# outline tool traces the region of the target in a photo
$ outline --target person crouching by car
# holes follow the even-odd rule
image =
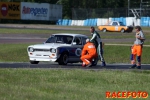
[[[81,55],[81,58],[79,58],[83,61],[82,66],[85,67],[91,67],[92,65],[92,59],[96,58],[97,56],[97,51],[95,46],[91,41],[90,43],[90,39],[86,39],[86,43],[83,48]]]

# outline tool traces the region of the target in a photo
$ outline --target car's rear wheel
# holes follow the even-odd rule
[[[107,31],[105,27],[103,30],[102,28],[102,32],[106,32]]]
[[[122,28],[121,31],[121,33],[124,33],[125,31],[126,30]]]
[[[67,65],[68,61],[68,54],[67,53],[63,53],[60,57],[58,61],[58,64],[61,65]]]
[[[40,62],[38,61],[30,61],[31,64],[38,64]]]

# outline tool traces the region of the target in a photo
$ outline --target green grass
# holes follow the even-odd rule
[[[28,61],[27,50],[27,46],[30,44],[0,44],[0,49],[1,47],[0,52],[1,52],[0,55],[0,61],[3,62],[27,62]]]
[[[150,27],[142,27],[141,26],[142,30],[150,31]]]
[[[149,93],[150,93],[150,81],[149,83],[150,77],[150,71],[119,71],[115,70],[113,71],[109,70],[105,70],[97,71],[91,70],[87,71],[83,70],[58,70],[36,69],[0,69],[0,100],[107,100],[105,96],[106,91],[115,92],[122,91],[120,92],[129,91],[137,91],[135,92],[141,91],[145,91]],[[126,100],[133,100],[133,98],[128,98],[130,99],[123,99]],[[139,100],[143,100],[144,99],[139,99]]]
[[[0,52],[1,52],[0,55],[0,61],[3,62],[29,62],[28,56],[27,53],[27,46],[32,44],[0,44],[0,49],[1,47]],[[107,63],[130,63],[130,51],[129,46],[109,46],[105,45],[104,48],[104,57]],[[143,48],[142,63],[148,64],[149,62],[150,64],[149,56],[150,58],[150,53],[148,53],[150,48],[150,47],[145,47]]]
[[[0,30],[0,34],[47,34],[62,33],[71,33],[84,34],[90,36],[91,36],[90,32],[89,31],[89,27],[81,27],[87,30],[72,30],[68,29],[64,30],[59,30],[55,29],[57,30],[40,29],[12,29],[10,28],[11,29],[5,28],[1,28]],[[99,32],[103,40],[104,39],[122,39],[135,38],[134,32],[130,33],[126,33],[114,32],[110,32],[102,33],[104,32]],[[150,36],[149,31],[150,33],[150,27],[147,27],[142,30],[144,31],[144,29],[146,29],[146,32],[144,32],[145,36],[147,39],[150,38]],[[61,27],[63,28],[71,28],[75,29],[80,27],[63,26]],[[54,26],[56,27],[60,27],[61,26]]]
[[[130,50],[130,46],[105,46],[104,49],[104,56],[106,60],[106,62],[113,63],[130,63],[130,57],[131,51]],[[150,54],[146,53],[149,52],[150,47],[145,47],[143,48],[142,63],[149,64],[150,62],[149,60]]]
[[[67,33],[72,33],[76,32],[77,33],[81,33],[79,32],[81,31],[82,33],[81,29],[80,31],[79,30],[73,31],[75,30],[55,30],[41,29],[13,29],[1,28],[0,30],[0,34],[43,34],[44,33],[49,34],[60,33],[64,33],[69,32]],[[83,34],[84,32],[83,30]]]
[[[131,45],[135,42],[126,42],[122,41],[124,42],[121,41],[119,42],[110,42],[112,43],[108,42],[104,44],[118,44],[125,45],[123,44]],[[144,45],[150,45],[150,41],[147,41],[147,39],[144,43]]]
[[[102,39],[135,39],[135,33],[134,32],[130,33],[126,33],[114,32],[110,32],[102,33],[104,32],[99,32],[99,34],[100,34]],[[148,41],[149,37],[150,39],[150,31],[146,32],[144,32],[144,35]],[[120,40],[120,42],[121,42],[121,41]]]

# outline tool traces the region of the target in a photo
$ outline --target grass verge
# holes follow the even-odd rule
[[[89,70],[88,71],[82,70],[57,70],[37,69],[0,69],[0,91],[1,97],[0,95],[0,100],[107,100],[105,96],[106,91],[115,92],[123,92],[128,91],[132,92],[145,91],[149,93],[150,93],[150,81],[149,83],[150,77],[150,71],[120,71],[114,70],[116,71],[106,70],[97,71]],[[133,98],[129,98],[127,99],[123,99],[126,100],[133,100]],[[110,99],[113,100],[117,100],[115,99]],[[143,100],[144,99],[139,99],[139,100]]]
[[[8,28],[10,29],[6,28],[1,28],[0,30],[0,34],[47,34],[62,33],[72,33],[83,34],[87,35],[91,37],[91,35],[89,31],[88,32],[89,28],[86,29],[88,30],[72,30],[68,29],[60,30],[56,29],[54,30],[50,29],[52,30],[48,29],[14,29]],[[104,32],[99,32],[103,40],[104,39],[124,39],[133,38],[133,39],[135,38],[134,33],[126,33],[114,32],[110,32],[102,33]],[[147,39],[150,38],[150,33],[149,35],[150,28],[148,32],[144,32],[144,34]],[[67,25],[66,27],[68,27]],[[146,29],[148,29],[147,27]],[[46,36],[45,38],[47,38]]]
[[[78,33],[82,32],[86,32],[89,33],[87,31],[77,30],[62,30],[54,29],[56,30],[44,29],[15,29],[11,28],[13,29],[9,28],[11,29],[5,28],[1,28],[0,30],[0,34],[41,34],[45,33],[48,34],[61,33],[66,33],[66,32],[70,33],[74,33],[74,32]]]
[[[27,46],[32,44],[0,44],[0,49],[1,47],[0,52],[1,52],[0,55],[0,61],[3,62],[27,62],[29,61],[27,53]],[[104,57],[107,63],[130,63],[130,47],[128,46],[113,46],[105,45],[104,48]],[[148,64],[150,63],[149,56],[150,58],[150,53],[146,53],[149,52],[149,47],[145,47],[143,48],[142,63],[144,64]]]

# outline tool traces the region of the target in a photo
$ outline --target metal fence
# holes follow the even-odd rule
[[[150,12],[150,8],[141,8],[143,9],[137,8],[130,8],[128,11],[128,8],[114,8],[116,9],[112,8],[108,8],[96,9],[92,9],[76,8],[72,8],[72,19],[75,20],[82,20],[92,18],[102,18],[117,17],[142,17],[142,16],[146,17],[150,17],[150,13],[148,12]]]

